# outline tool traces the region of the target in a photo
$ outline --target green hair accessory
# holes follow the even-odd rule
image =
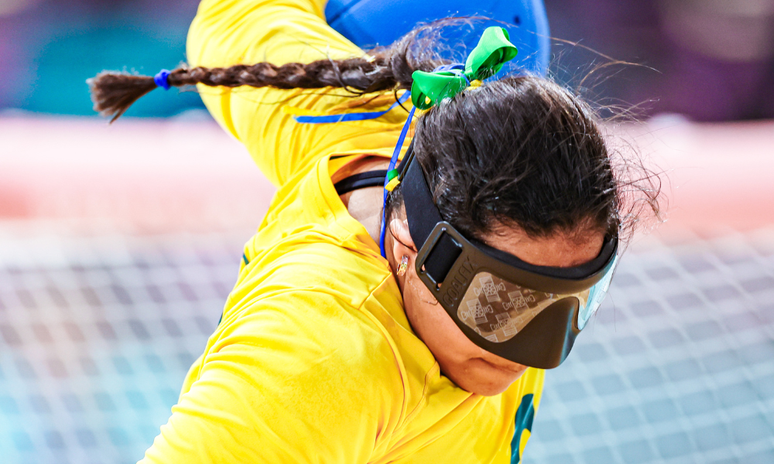
[[[508,32],[504,28],[494,26],[486,29],[482,35],[477,46],[470,53],[463,68],[461,64],[441,66],[432,72],[414,71],[412,75],[413,81],[411,91],[412,102],[416,108],[424,110],[432,107],[445,98],[451,98],[469,86],[471,81],[486,79],[498,73],[505,63],[513,59],[517,54],[517,48],[510,42]]]
[[[386,176],[387,178],[387,182],[385,185],[385,189],[390,192],[391,192],[400,184],[399,173],[398,169],[393,169],[388,171]]]

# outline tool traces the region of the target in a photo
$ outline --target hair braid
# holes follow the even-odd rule
[[[290,63],[279,66],[265,62],[249,65],[237,65],[225,68],[210,68],[202,67],[188,68],[184,66],[176,69],[169,74],[168,80],[169,86],[178,87],[199,84],[228,87],[250,86],[258,88],[269,86],[281,89],[339,87],[356,94],[374,92],[393,88],[397,85],[392,72],[383,59],[368,60],[364,58],[353,58],[344,60],[321,60],[306,64],[298,63]],[[112,117],[111,122],[118,118],[136,101],[157,87],[153,77],[114,72],[104,72],[87,81],[90,87],[95,110],[104,116]]]
[[[416,29],[388,47],[378,48],[371,51],[370,58],[358,57],[340,60],[324,59],[305,64],[301,63],[288,63],[280,66],[266,62],[249,65],[240,64],[225,68],[214,68],[181,66],[170,73],[168,80],[170,86],[178,87],[199,84],[228,87],[248,86],[257,88],[269,86],[281,89],[292,89],[296,88],[313,89],[328,87],[342,88],[354,94],[361,94],[388,90],[409,89],[413,81],[411,74],[417,69],[429,71],[444,63],[435,53],[433,46],[439,29],[447,25],[455,24],[460,21],[450,19],[436,22]],[[106,71],[87,81],[90,88],[95,111],[115,121],[136,101],[157,87],[153,77]]]
[[[384,62],[370,61],[360,57],[343,60],[319,60],[308,64],[290,63],[279,66],[265,62],[249,65],[237,65],[226,68],[210,68],[198,67],[190,69],[180,68],[170,73],[169,84],[175,86],[201,84],[212,86],[236,87],[241,86],[261,87],[268,86],[284,89],[305,88],[341,87],[352,89],[357,93],[387,89],[395,85],[389,68],[384,66]],[[374,81],[379,83],[378,89],[374,87]]]

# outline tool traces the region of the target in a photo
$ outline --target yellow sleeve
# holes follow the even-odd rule
[[[347,360],[335,353],[317,353],[318,359],[300,359],[288,344],[281,351],[266,338],[262,345],[256,345],[254,336],[252,341],[228,346],[214,354],[209,354],[191,388],[182,394],[170,417],[140,463],[189,464],[248,462],[253,463],[367,463],[378,440],[381,411],[379,397],[370,395],[374,379],[366,377]]]
[[[388,147],[397,137],[381,138],[378,133],[386,131],[383,124],[299,124],[294,121],[287,108],[326,113],[352,101],[352,95],[341,89],[283,90],[268,88],[255,89],[250,87],[224,88],[199,85],[198,89],[206,106],[219,124],[245,145],[255,162],[271,182],[279,186],[326,154]],[[265,61],[280,65],[290,62],[305,63],[330,57],[339,59],[365,55],[363,51],[327,25],[324,18],[325,0],[203,0],[189,31],[187,47],[188,61],[191,66],[226,67],[237,64],[252,64]],[[387,130],[400,130],[400,121],[395,120],[395,127],[387,126]]]
[[[252,264],[241,277],[229,299],[223,319],[209,340],[203,356],[190,371],[171,416],[145,454],[142,464],[169,463],[193,464],[246,462],[255,463],[364,463],[385,446],[401,417],[405,394],[396,356],[379,325],[362,309],[363,299],[370,295],[368,282],[346,280],[353,265],[362,261],[353,254],[330,245],[309,246],[295,252],[290,251],[264,265]],[[332,270],[317,264],[327,252],[342,257],[343,266]]]

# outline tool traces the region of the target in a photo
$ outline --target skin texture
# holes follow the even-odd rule
[[[442,372],[464,390],[486,396],[496,395],[504,391],[524,373],[526,367],[483,350],[467,338],[417,276],[414,264],[418,251],[410,235],[404,210],[389,221],[385,244],[388,260],[401,290],[408,319],[416,333],[428,347],[438,362]],[[566,233],[559,233],[543,238],[533,238],[517,227],[498,227],[482,239],[488,245],[509,253],[530,264],[558,267],[572,267],[591,261],[600,253],[603,244],[604,232],[590,230],[581,224],[577,230]],[[378,241],[382,196],[381,188],[369,188],[352,192],[341,197],[352,216],[365,226],[372,238]],[[382,168],[382,164],[362,160],[362,166],[355,166],[358,172]],[[408,271],[402,276],[397,276],[397,267],[404,255],[409,257]]]

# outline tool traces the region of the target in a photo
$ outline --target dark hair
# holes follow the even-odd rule
[[[581,223],[587,228],[617,233],[619,222],[619,198],[606,146],[589,109],[580,100],[549,80],[533,76],[507,77],[487,84],[445,101],[416,122],[415,153],[424,170],[442,216],[468,236],[481,238],[496,223],[508,226],[518,226],[531,236],[545,236],[557,232],[575,233]]]
[[[282,89],[316,89],[328,87],[340,87],[356,95],[388,90],[411,89],[413,71],[418,70],[430,71],[447,62],[439,57],[431,45],[437,38],[440,27],[460,22],[456,19],[450,18],[415,29],[388,47],[380,47],[369,52],[368,56],[340,60],[324,59],[305,64],[301,63],[289,63],[279,66],[265,62],[249,65],[237,65],[226,68],[188,67],[184,65],[170,72],[168,82],[171,87],[181,87],[199,84],[214,86],[237,87],[241,86],[262,87],[269,86]],[[88,80],[95,111],[115,121],[137,100],[157,87],[153,77],[119,72],[105,71]]]
[[[442,217],[470,237],[481,238],[498,226],[517,226],[533,237],[546,237],[558,232],[569,234],[600,231],[626,239],[638,224],[643,209],[659,215],[660,178],[641,163],[635,154],[610,153],[597,122],[596,113],[576,95],[545,78],[523,74],[485,83],[444,101],[417,119],[414,150],[431,188]],[[292,63],[278,66],[268,63],[217,68],[178,68],[170,73],[169,85],[180,86],[202,83],[209,86],[299,88],[340,87],[354,94],[411,88],[413,70],[429,71],[446,62],[438,57],[434,47],[438,29],[450,22],[442,21],[416,29],[389,47],[371,51],[369,56],[339,60],[325,59],[306,64]],[[157,86],[152,77],[104,72],[89,81],[96,110],[115,121],[137,99]],[[392,216],[402,203],[399,186],[388,198],[387,217]]]

